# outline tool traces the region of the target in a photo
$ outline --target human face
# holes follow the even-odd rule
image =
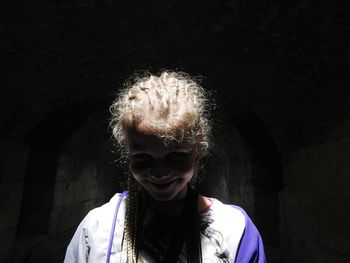
[[[128,144],[130,156],[130,166],[131,172],[135,179],[146,191],[153,198],[158,201],[180,200],[184,198],[187,192],[187,184],[194,175],[196,158],[195,151],[184,143],[178,143],[167,146],[164,143],[163,139],[153,134],[148,133],[136,128],[128,131]]]

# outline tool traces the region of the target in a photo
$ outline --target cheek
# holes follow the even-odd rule
[[[129,168],[130,166],[131,171],[137,172],[138,173],[149,170],[152,168],[152,165],[148,163],[142,162],[131,162]]]
[[[145,177],[150,172],[150,168],[138,166],[139,165],[132,165],[131,163],[130,168],[130,170],[132,174],[135,178],[136,179]]]

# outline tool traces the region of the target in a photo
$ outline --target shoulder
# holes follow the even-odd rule
[[[64,262],[85,262],[88,257],[93,262],[99,262],[106,253],[112,225],[114,217],[117,215],[116,220],[117,225],[115,235],[117,235],[119,241],[121,238],[123,229],[126,207],[127,198],[125,194],[117,193],[111,198],[109,202],[90,211],[81,222],[75,232],[67,248]]]
[[[89,229],[94,230],[95,228],[108,227],[111,225],[118,206],[118,213],[117,222],[125,219],[120,215],[125,215],[127,199],[127,195],[123,193],[116,193],[110,200],[110,201],[99,207],[92,209],[86,216],[85,220],[87,224]]]
[[[97,217],[102,217],[107,214],[113,214],[114,211],[117,206],[118,202],[120,202],[120,206],[119,211],[122,210],[126,203],[127,197],[128,196],[122,193],[116,193],[108,202],[99,207],[97,207],[89,211],[88,216],[92,218]]]
[[[218,255],[227,258],[230,262],[234,262],[241,239],[245,229],[245,217],[241,210],[237,207],[225,204],[216,199],[212,198],[211,206],[205,212],[201,214],[204,224],[208,224],[204,234],[204,239],[202,239],[202,245],[204,248],[204,258],[211,258]]]
[[[248,262],[257,263],[265,263],[266,261],[263,243],[261,236],[258,230],[250,218],[245,211],[245,210],[240,207],[233,205],[225,205],[230,207],[242,215],[244,222],[244,230],[240,239],[239,244],[235,258],[235,263],[244,263]]]
[[[213,198],[213,201],[208,212],[215,222],[216,221],[222,225],[229,226],[231,229],[234,225],[234,227],[237,231],[241,232],[244,230],[247,216],[243,209],[237,206],[236,206],[225,204],[218,200]]]
[[[84,263],[88,261],[95,262],[100,262],[102,258],[106,255],[111,228],[115,215],[118,215],[116,219],[117,228],[118,242],[121,242],[122,228],[124,222],[126,207],[126,194],[118,193],[111,198],[109,202],[90,211],[81,222],[75,232],[67,248],[64,262],[66,263],[73,262]],[[117,209],[119,213],[116,213]]]
[[[214,198],[213,202],[206,214],[212,219],[211,227],[222,235],[223,241],[223,249],[232,262],[241,263],[249,262],[260,263],[265,262],[265,258],[263,245],[261,237],[257,229],[250,218],[245,211],[245,210],[238,206],[225,204]]]
[[[253,263],[265,263],[266,261],[263,242],[260,234],[258,230],[252,221],[243,209],[237,207],[235,208],[240,209],[245,218],[245,226],[243,234],[240,241],[239,246],[237,253],[235,262],[238,263],[252,262]]]

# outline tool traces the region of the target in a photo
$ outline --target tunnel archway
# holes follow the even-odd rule
[[[250,151],[251,169],[251,184],[254,190],[254,221],[263,237],[267,256],[275,262],[278,261],[280,244],[279,231],[279,192],[284,188],[283,177],[283,172],[281,155],[269,131],[262,120],[255,114],[248,110],[243,110],[238,114],[233,116],[233,122]]]
[[[120,180],[121,172],[115,164],[115,155],[112,151],[112,144],[108,130],[108,106],[111,99],[92,100],[75,103],[57,109],[35,127],[27,137],[26,142],[30,149],[28,165],[25,173],[22,203],[19,220],[17,225],[16,246],[17,253],[13,257],[14,262],[21,262],[28,260],[38,263],[43,258],[57,258],[58,262],[62,262],[65,249],[76,227],[88,211],[108,201],[116,192],[120,192]],[[88,154],[94,153],[93,158]]]
[[[48,234],[52,201],[53,203],[57,166],[57,159],[60,146],[65,142],[79,125],[84,118],[83,117],[87,112],[86,108],[79,104],[75,104],[66,107],[62,107],[57,109],[46,118],[39,123],[28,135],[25,142],[30,148],[27,167],[24,179],[24,183],[23,194],[20,217],[18,222],[17,233],[17,237],[30,236],[30,237],[44,235]]]

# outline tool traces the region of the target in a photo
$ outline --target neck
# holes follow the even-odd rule
[[[146,193],[144,194],[145,202],[145,209],[147,210],[151,210],[160,215],[164,215],[165,216],[174,218],[179,216],[183,210],[185,206],[186,201],[186,197],[180,200],[178,200],[160,201],[156,200]]]
[[[172,222],[176,222],[180,216],[184,208],[184,204],[185,204],[184,200],[173,200],[164,202],[155,200],[152,197],[145,193],[144,198],[142,213],[142,223],[144,227],[155,225],[160,228],[167,226]]]

